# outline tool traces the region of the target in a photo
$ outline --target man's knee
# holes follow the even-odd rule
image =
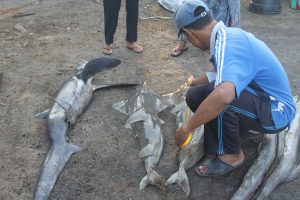
[[[198,106],[195,102],[196,102],[194,98],[194,92],[192,90],[191,88],[190,91],[189,89],[186,95],[186,102],[187,106],[191,109],[192,112],[195,112]]]

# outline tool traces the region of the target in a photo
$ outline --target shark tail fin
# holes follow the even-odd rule
[[[142,190],[149,184],[155,185],[164,190],[165,190],[165,179],[154,170],[153,170],[149,173],[147,173],[147,175],[143,177],[143,178],[140,183],[140,188],[139,186],[140,191]]]
[[[178,171],[169,177],[170,178],[166,181],[166,185],[173,184],[173,183],[177,183],[182,189],[185,193],[187,197],[188,196],[190,192],[190,187],[188,178],[184,168],[180,166]]]
[[[48,199],[56,181],[59,175],[68,161],[72,154],[73,154],[81,150],[81,148],[75,145],[74,145],[67,143],[62,144],[64,145],[59,144],[55,144],[51,146],[45,161],[44,164],[41,176],[40,177],[36,190],[34,199],[37,200],[44,199]]]

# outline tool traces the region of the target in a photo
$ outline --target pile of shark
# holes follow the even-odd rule
[[[137,89],[136,94],[127,100],[118,102],[113,104],[113,108],[128,116],[125,127],[132,129],[140,140],[142,149],[140,153],[140,158],[144,159],[147,174],[142,180],[140,184],[140,191],[146,187],[145,181],[150,184],[159,186],[161,189],[164,178],[157,174],[156,167],[160,158],[163,146],[163,136],[161,129],[162,120],[159,119],[159,113],[168,107],[174,107],[171,111],[174,115],[176,120],[176,124],[178,128],[187,120],[192,116],[192,113],[185,103],[184,97],[188,88],[188,83],[184,83],[179,89],[172,93],[160,96],[155,94],[146,84]],[[270,193],[274,190],[277,185],[296,179],[300,172],[300,165],[296,164],[299,139],[300,102],[295,95],[294,100],[296,105],[297,113],[288,130],[285,130],[278,134],[264,134],[259,146],[259,154],[245,175],[241,184],[231,198],[233,200],[262,199],[266,199]],[[204,129],[202,125],[192,133],[192,139],[185,148],[180,148],[178,155],[179,165],[179,170],[168,178],[165,182],[165,186],[176,182],[182,189],[187,197],[190,193],[190,186],[186,171],[197,163],[204,155],[203,147],[204,133]]]
[[[163,120],[160,119],[159,114],[168,107],[174,107],[171,111],[176,120],[176,126],[179,127],[193,115],[191,111],[187,106],[185,102],[185,95],[189,87],[187,82],[180,86],[180,88],[173,92],[165,95],[156,95],[146,83],[136,88],[136,92],[129,99],[114,103],[111,107],[128,116],[125,127],[133,130],[139,140],[141,150],[138,158],[143,159],[146,170],[146,174],[141,180],[139,189],[143,190],[150,184],[165,190],[166,186],[176,183],[180,186],[187,197],[190,195],[190,185],[186,171],[195,165],[204,155],[203,149],[204,131],[203,125],[192,132],[191,141],[183,148],[178,148],[178,158],[179,164],[177,172],[170,176],[167,180],[162,176],[157,173],[157,166],[159,162],[163,151],[164,143],[164,139],[162,129]],[[75,145],[68,143],[68,131],[70,127],[76,123],[77,119],[87,108],[92,99],[93,91],[103,88],[107,88],[137,86],[137,84],[124,83],[110,84],[93,84],[92,81],[94,75],[101,72],[112,69],[121,64],[120,60],[112,58],[97,58],[88,62],[86,61],[80,62],[77,66],[77,73],[64,83],[58,93],[51,108],[34,116],[35,119],[47,119],[49,136],[51,140],[51,144],[47,155],[35,190],[34,199],[39,200],[43,200],[48,199],[59,175],[70,158],[72,154],[79,152],[81,148]],[[277,134],[264,134],[263,138],[259,147],[259,154],[253,164],[245,175],[242,183],[230,199],[237,200],[244,200],[253,198],[258,199],[265,199],[275,188],[279,184],[293,180],[298,177],[300,170],[300,165],[296,164],[299,139],[300,102],[297,97],[294,97],[297,113],[289,129]]]

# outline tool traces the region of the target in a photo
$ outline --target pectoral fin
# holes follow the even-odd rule
[[[128,128],[132,129],[131,124],[132,124],[139,121],[146,121],[148,119],[148,115],[150,115],[146,113],[144,109],[141,109],[135,112],[131,115],[130,116],[127,120],[125,126],[127,128]]]
[[[171,111],[172,114],[174,114],[180,111],[184,111],[187,106],[185,101],[183,101],[181,102],[174,107]]]
[[[131,84],[133,83],[119,83],[115,84],[93,84],[93,91],[104,88],[109,88],[124,87],[130,87],[139,85],[135,83]]]
[[[44,111],[36,114],[33,116],[33,119],[46,119],[48,117],[49,111],[51,109],[48,109]]]
[[[139,156],[139,158],[143,158],[153,155],[154,149],[155,148],[153,144],[151,143],[147,145],[140,151]]]

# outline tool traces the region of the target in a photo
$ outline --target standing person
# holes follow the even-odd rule
[[[117,26],[118,22],[118,18],[121,5],[121,0],[105,0],[103,1],[104,9],[104,14],[105,36],[105,45],[103,48],[103,53],[107,55],[113,54],[112,53],[112,46],[114,38],[114,36]],[[127,31],[126,34],[127,48],[137,53],[139,53],[143,52],[143,47],[137,44],[137,36],[138,14],[139,10],[138,8],[139,0],[126,0],[126,27]]]
[[[216,21],[223,21],[224,24],[229,27],[240,27],[240,0],[205,0],[205,1],[212,12]],[[177,57],[181,55],[182,53],[188,49],[188,47],[186,47],[186,37],[183,35],[179,35],[178,39],[179,41],[178,45],[171,51],[170,55],[173,57]]]
[[[277,133],[287,128],[295,116],[296,109],[293,100],[287,74],[278,59],[266,45],[265,43],[258,39],[253,35],[241,29],[236,28],[226,27],[223,22],[216,22],[206,4],[200,0],[186,0],[178,9],[175,14],[175,22],[180,33],[184,33],[188,40],[194,46],[203,50],[210,50],[211,61],[213,65],[216,75],[215,81],[209,82],[206,75],[192,81],[192,86],[187,93],[186,98],[186,102],[189,107],[194,113],[190,120],[185,123],[176,131],[176,143],[179,147],[186,141],[192,131],[199,126],[204,125],[204,151],[207,156],[196,169],[198,176],[217,176],[225,174],[233,170],[242,164],[244,160],[244,156],[241,146],[240,132],[246,130],[252,130],[264,133]]]

